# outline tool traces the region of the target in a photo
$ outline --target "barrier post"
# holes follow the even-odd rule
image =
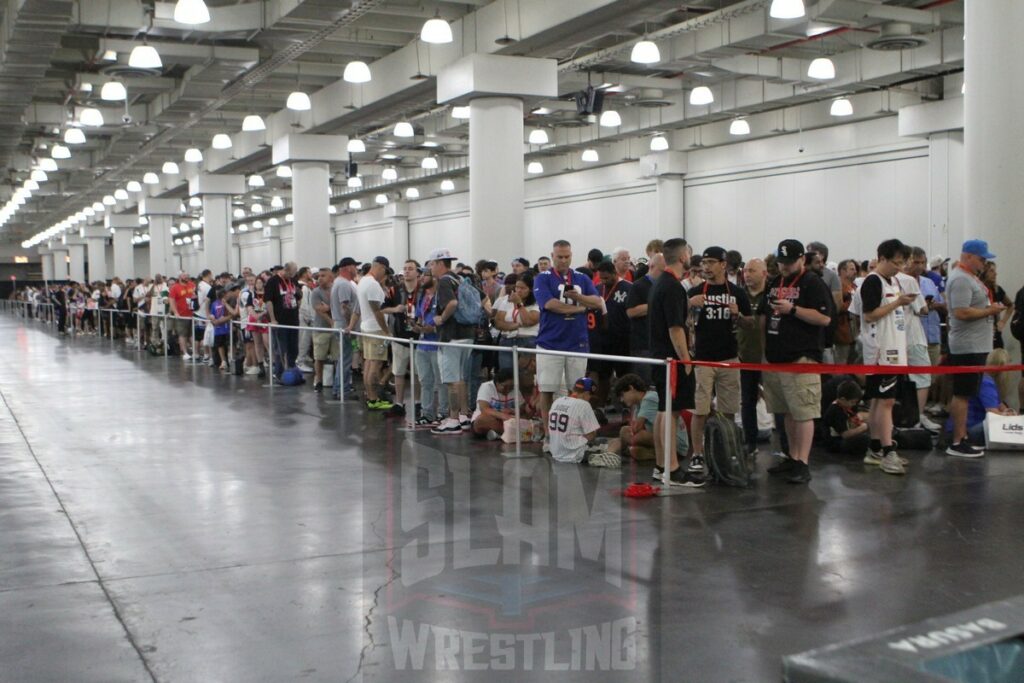
[[[675,451],[675,444],[672,442],[670,425],[665,425],[664,438],[664,452],[662,476],[662,483],[667,489],[670,481],[670,464],[671,456]],[[672,382],[672,359],[666,359],[665,372],[665,393],[669,419],[672,420],[672,425],[675,425],[677,418],[672,407],[672,394],[674,386]]]
[[[345,388],[344,384],[345,374],[345,369],[344,365],[346,337],[344,328],[338,328],[339,342],[339,357],[335,366],[335,373],[338,379],[338,384],[339,390],[338,394],[340,407],[343,408],[345,400]],[[332,392],[333,390],[333,377],[332,379]]]
[[[521,409],[519,399],[521,395],[520,388],[520,380],[518,350],[518,346],[513,343],[512,350],[512,358],[514,381],[515,413],[516,425],[516,456],[521,458],[521,434],[520,423]]]
[[[192,355],[193,361],[195,358],[195,317],[193,314],[190,318],[190,322],[191,332],[189,340],[192,350]],[[183,354],[187,353],[187,349],[182,349]]]
[[[112,343],[114,339],[114,309],[108,309],[110,314],[109,317],[109,329],[110,339]]]
[[[410,360],[409,365],[411,407],[411,411],[407,410],[406,413],[408,420],[408,426],[415,429],[416,419],[416,408],[417,404],[416,397],[416,386],[415,363],[416,341],[410,338],[409,343]]]
[[[229,348],[228,353],[229,361],[229,370],[233,372],[234,368],[234,325],[232,320],[229,326]]]
[[[268,340],[268,366],[267,370],[268,378],[268,385],[272,388],[274,385],[274,358],[273,339],[274,337],[273,328],[269,322],[267,326],[268,332],[267,338]]]
[[[141,322],[143,313],[140,311],[136,311],[135,315],[136,321],[136,343],[137,351],[142,351],[142,326]]]
[[[168,317],[166,311],[163,314],[163,319],[162,336],[164,349],[164,353],[165,359],[169,357],[169,353],[168,344],[169,340],[168,331]]]

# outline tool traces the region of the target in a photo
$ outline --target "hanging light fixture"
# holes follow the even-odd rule
[[[618,127],[622,125],[621,117],[617,111],[613,110],[606,110],[600,115],[599,124],[602,127]]]
[[[202,206],[202,202],[201,198],[197,196],[194,196],[189,199],[188,206],[192,208],[198,208]],[[181,213],[185,213],[184,211]]]
[[[23,184],[23,188],[28,191],[37,191],[39,188],[39,184],[34,180],[30,179]]]
[[[67,159],[71,157],[71,154],[69,148],[65,146],[59,144],[55,144],[51,149],[51,155],[53,159]]]
[[[149,225],[149,221],[148,218],[144,216],[140,216],[139,219],[139,224],[140,226],[144,226]],[[144,238],[148,240],[149,236],[145,234]],[[116,198],[116,193],[115,196]]]
[[[98,201],[93,203],[90,208],[96,213],[105,211],[105,205],[101,202]]]
[[[469,120],[471,115],[469,106],[454,106],[452,110],[451,114],[453,118],[463,120]]]
[[[599,161],[599,155],[596,149],[590,148],[584,150],[581,157],[582,161],[587,162],[595,162]]]
[[[255,188],[265,187],[265,181],[263,177],[259,174],[255,174],[248,177],[247,183],[248,187]]]
[[[96,214],[96,210],[90,206],[86,206],[81,212],[87,217],[94,217]]]
[[[54,172],[58,171],[58,167],[56,162],[54,158],[46,157],[39,160],[39,167],[41,171],[48,172]]]
[[[129,194],[122,188],[116,189],[113,196],[115,200],[120,201],[125,201],[129,199]]]
[[[537,128],[530,132],[528,140],[529,144],[533,144],[537,145],[548,144],[549,138],[547,131],[541,128]]]
[[[128,182],[125,188],[127,192],[135,192],[137,193],[142,191],[142,185],[137,181],[133,180]]]
[[[352,199],[354,200],[349,201],[348,205],[349,209],[358,210],[362,208],[361,200],[357,199]]]
[[[405,195],[407,199],[417,199],[421,196],[418,188],[414,187],[410,187],[406,189]]]
[[[242,207],[238,207],[233,210],[233,218],[238,219],[245,218],[245,212]]]
[[[222,133],[214,134],[212,141],[212,147],[219,150],[230,149],[233,143],[229,135]]]
[[[328,210],[329,214],[333,215],[337,214],[337,206],[336,206],[332,204],[328,206]]]
[[[440,186],[441,192],[450,192],[455,190],[455,185],[452,179],[446,179],[441,182]]]
[[[394,126],[393,135],[396,137],[414,137],[415,133],[412,124],[406,121],[400,121]]]
[[[177,163],[172,161],[166,161],[162,166],[162,173],[169,175],[180,175],[180,169]]]
[[[282,197],[274,195],[271,200],[271,204],[270,204],[272,208],[284,208],[284,203]]]
[[[280,220],[275,217],[273,217],[268,220],[268,225],[272,227],[275,227],[280,225]]]
[[[120,81],[108,81],[102,86],[101,93],[101,99],[105,101],[122,101],[126,99],[127,95],[125,87]]]
[[[661,61],[660,51],[656,43],[647,39],[645,38],[634,45],[631,52],[631,61],[635,63],[644,64],[653,64]]]
[[[353,138],[348,141],[347,146],[347,151],[350,153],[362,153],[366,152],[366,148],[365,144],[361,139]]]
[[[367,64],[362,61],[356,60],[348,63],[344,69],[343,76],[344,81],[357,84],[369,82],[372,80],[371,72]]]
[[[40,169],[37,169],[32,171],[30,175],[30,179],[37,182],[46,182],[48,179],[46,172]]]
[[[791,19],[803,17],[805,14],[805,9],[803,0],[772,0],[769,13],[772,18],[781,19]]]
[[[852,104],[849,99],[842,97],[832,101],[830,109],[830,115],[838,117],[853,115],[853,109]]]
[[[104,120],[102,114],[98,108],[87,107],[80,110],[79,115],[79,123],[84,126],[97,127],[104,125]]]
[[[544,172],[544,169],[542,163],[538,161],[531,161],[527,167],[527,173],[532,174],[540,174]]]
[[[156,49],[144,43],[134,47],[130,54],[128,63],[130,67],[141,69],[161,69],[163,66],[162,61]]]
[[[148,172],[144,174],[142,182],[148,185],[158,185],[160,181],[156,173],[152,172]]]
[[[276,172],[277,177],[282,178],[292,178],[292,171],[289,165],[282,165],[277,167]]]
[[[261,214],[263,211],[263,206],[258,203],[253,203],[250,208],[250,214]]]
[[[396,168],[388,167],[382,170],[381,179],[388,181],[394,181],[398,179],[398,174]]]
[[[749,122],[745,119],[741,118],[732,121],[730,125],[729,132],[732,135],[746,135],[750,134],[750,129]]]
[[[690,91],[689,102],[690,104],[695,106],[708,105],[714,102],[714,96],[710,88],[706,86],[699,86]]]
[[[294,111],[307,111],[311,109],[311,101],[307,93],[300,91],[294,91],[289,96],[286,103],[287,108]]]
[[[421,168],[425,170],[436,170],[438,167],[438,162],[436,157],[428,156],[424,157],[421,163]]]
[[[65,143],[73,145],[85,144],[86,140],[84,132],[79,128],[68,128],[65,132],[63,139]]]
[[[211,19],[209,11],[204,0],[177,0],[174,10],[173,17],[175,22],[188,25],[196,25],[208,23]]]
[[[453,36],[451,28],[447,21],[441,18],[439,12],[434,17],[426,21],[421,30],[420,37],[423,42],[434,44],[445,44],[453,42]]]
[[[387,196],[382,193],[375,196],[375,204],[382,205],[387,204],[388,200]]]
[[[285,222],[290,223],[294,222],[294,215],[290,213],[287,213],[285,217]]]
[[[667,139],[664,135],[655,135],[650,142],[650,150],[655,152],[660,151],[667,151],[669,148],[669,143]]]
[[[201,151],[197,148],[192,147],[192,148],[187,149],[184,155],[184,161],[190,163],[199,163],[203,161],[203,155]]]
[[[106,206],[112,206],[116,205],[116,201],[117,201],[113,195],[107,195],[102,198],[102,204]]]
[[[348,178],[347,183],[347,188],[357,189],[363,187],[363,181],[358,175]]]
[[[243,119],[242,128],[242,132],[254,132],[267,130],[264,120],[260,115],[250,114]]]
[[[813,60],[810,64],[807,71],[807,77],[818,80],[830,80],[836,77],[835,65],[831,59],[824,57],[820,57]]]

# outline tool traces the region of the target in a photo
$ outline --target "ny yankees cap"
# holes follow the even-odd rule
[[[793,239],[787,239],[780,242],[775,255],[778,262],[784,264],[790,264],[795,262],[804,256],[805,252],[804,246],[800,241]]]
[[[592,378],[586,377],[581,377],[574,382],[573,391],[578,392],[593,392],[594,388],[594,382]]]

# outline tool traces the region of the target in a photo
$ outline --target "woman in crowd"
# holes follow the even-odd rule
[[[1014,310],[1014,302],[997,282],[997,268],[995,260],[988,260],[982,275],[982,281],[989,290],[990,298],[993,303],[1002,303],[1006,307],[1003,313],[997,318],[993,332],[994,336],[993,346],[996,350],[1005,348],[1003,333],[1005,326],[1012,317]]]

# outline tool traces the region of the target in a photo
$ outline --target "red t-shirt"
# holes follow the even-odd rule
[[[169,297],[173,305],[173,309],[176,315],[180,317],[192,317],[193,313],[191,306],[190,301],[195,295],[195,289],[194,284],[183,285],[182,283],[177,282],[169,288]]]

